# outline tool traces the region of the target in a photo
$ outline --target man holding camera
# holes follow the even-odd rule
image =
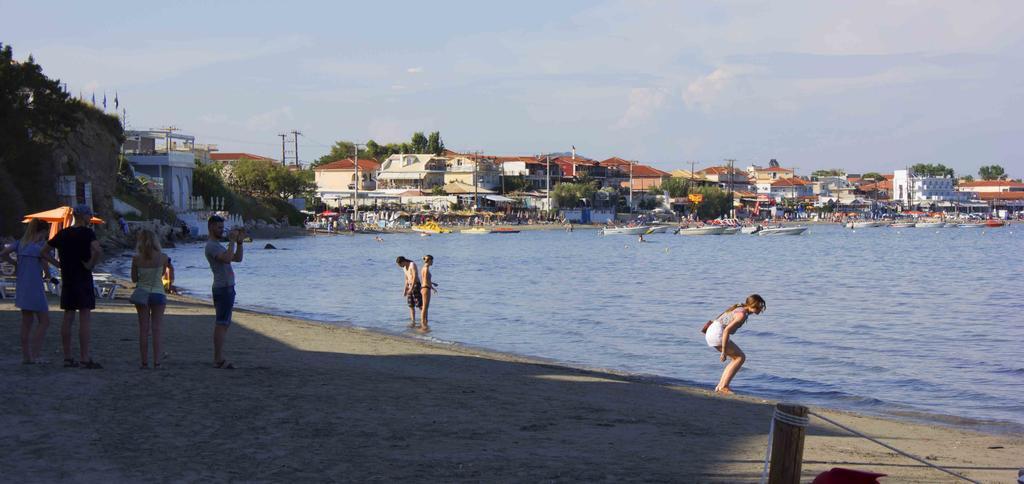
[[[245,234],[243,229],[232,229],[228,234],[226,248],[220,243],[224,236],[224,218],[213,214],[208,220],[208,241],[205,248],[205,255],[213,274],[212,294],[216,314],[214,334],[214,367],[221,369],[234,369],[233,364],[227,363],[223,355],[223,347],[227,331],[232,321],[232,311],[235,299],[235,278],[231,262],[241,262],[243,257],[243,241]]]

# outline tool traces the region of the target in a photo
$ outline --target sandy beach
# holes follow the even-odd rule
[[[773,403],[745,397],[723,398],[699,389],[665,385],[629,375],[573,369],[529,359],[239,310],[229,336],[226,354],[237,370],[211,369],[212,308],[201,302],[178,299],[169,304],[163,339],[167,354],[163,370],[139,370],[135,311],[123,300],[101,303],[93,319],[94,354],[105,370],[61,369],[59,349],[59,312],[55,312],[45,345],[49,365],[21,365],[18,339],[19,315],[10,300],[0,302],[3,341],[0,368],[4,405],[0,406],[0,467],[6,482],[94,481],[322,481],[537,482],[596,481],[755,482],[760,475]],[[1024,438],[819,410],[834,419],[982,482],[1013,482],[1024,463]],[[811,420],[803,467],[805,480],[835,466],[889,473],[891,482],[953,482],[952,478],[895,454],[871,442],[845,434],[819,420]]]

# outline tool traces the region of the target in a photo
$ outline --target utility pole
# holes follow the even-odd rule
[[[353,222],[358,219],[359,193],[360,178],[359,173],[358,156],[360,143],[353,143],[354,151],[353,166],[354,164],[354,181]]]
[[[734,167],[735,159],[727,159],[724,161],[728,162],[728,168],[727,175],[729,180],[728,189],[729,217],[733,218],[734,207],[733,194],[733,184],[735,180]]]
[[[551,211],[550,196],[550,189],[551,191],[550,183],[551,179],[550,174],[550,155],[546,155],[546,199],[547,197],[546,206],[546,210]]]
[[[629,184],[628,191],[629,199],[628,197],[629,203],[629,213],[631,214],[633,210],[633,161],[629,161]]]
[[[303,134],[297,131],[298,130],[294,130],[290,132],[293,134],[294,138],[295,149],[294,150],[296,167],[297,166],[301,167],[301,164],[299,160],[298,140],[298,136]]]
[[[278,134],[278,135],[281,139],[281,146],[282,154],[281,161],[282,165],[285,165],[286,161],[286,153],[285,149],[286,139],[287,134]]]

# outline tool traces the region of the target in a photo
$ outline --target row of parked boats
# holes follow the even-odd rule
[[[896,222],[872,221],[848,222],[845,226],[852,229],[858,229],[880,227],[906,228],[995,228],[1004,226],[1005,222],[998,220],[988,220],[986,221],[919,221],[915,222],[909,221],[896,221]]]
[[[685,236],[708,235],[731,235],[739,233],[763,236],[794,235],[800,235],[808,230],[808,226],[741,226],[719,225],[708,225],[697,227],[680,227],[674,228],[668,225],[658,225],[654,226],[612,227],[602,228],[602,235],[644,235],[658,233],[668,233],[671,228],[672,233]]]

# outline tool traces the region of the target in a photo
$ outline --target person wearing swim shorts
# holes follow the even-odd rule
[[[416,320],[416,312],[417,308],[421,308],[423,304],[420,281],[416,264],[412,261],[401,256],[396,259],[396,264],[403,269],[405,278],[403,294],[406,298],[407,303],[410,310],[410,322],[409,327],[414,328],[418,326]]]

